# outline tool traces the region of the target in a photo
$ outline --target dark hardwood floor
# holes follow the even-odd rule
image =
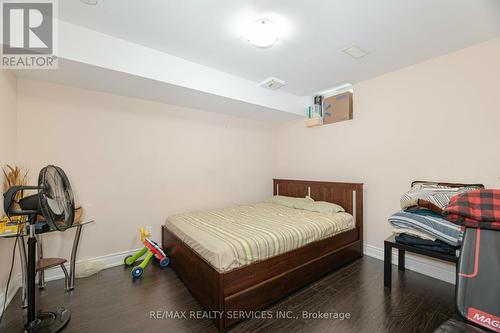
[[[365,256],[286,298],[268,309],[272,311],[292,311],[293,319],[250,319],[234,327],[231,332],[405,332],[431,332],[450,317],[458,318],[454,310],[454,286],[408,270],[403,274],[393,265],[393,290],[383,289],[383,265],[381,261]],[[131,281],[129,268],[119,267],[104,270],[93,276],[77,280],[75,291],[64,292],[63,280],[49,282],[44,290],[38,293],[37,308],[46,309],[64,305],[72,310],[72,318],[64,332],[217,332],[210,319],[150,319],[151,311],[190,311],[202,310],[200,306],[171,269],[163,269],[152,265],[145,270],[142,280]],[[309,313],[350,313],[351,319],[302,319],[302,311]],[[19,293],[7,308],[3,324],[21,317]]]

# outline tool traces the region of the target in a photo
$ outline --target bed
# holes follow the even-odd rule
[[[244,205],[224,210],[213,210],[185,215],[175,216],[162,229],[162,244],[171,260],[171,266],[205,310],[223,313],[214,320],[217,328],[222,331],[242,320],[244,316],[235,316],[236,311],[249,311],[261,309],[362,255],[363,215],[363,186],[359,183],[341,183],[274,179],[273,184],[273,194],[277,195],[302,198],[308,195],[316,201],[325,201],[338,204],[345,209],[345,213],[334,214],[336,219],[331,221],[322,216],[297,210],[292,210],[267,203],[252,205]],[[278,246],[266,247],[265,234],[274,235],[268,229],[249,232],[247,238],[234,240],[234,243],[218,241],[219,233],[230,233],[230,223],[224,224],[224,219],[243,219],[242,228],[251,228],[250,219],[261,220],[254,225],[269,227],[265,223],[266,218],[272,215],[283,227],[280,233],[292,235],[294,242],[289,241],[282,243],[273,238]],[[218,218],[222,222],[216,234],[209,229],[203,229],[213,220]],[[231,252],[223,247],[234,248]],[[293,228],[285,225],[289,221]],[[241,243],[245,246],[235,246]]]

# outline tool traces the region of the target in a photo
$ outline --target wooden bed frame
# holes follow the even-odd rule
[[[296,197],[304,197],[309,194],[313,199],[335,203],[340,205],[355,218],[356,228],[250,265],[220,273],[189,247],[180,240],[164,226],[162,226],[162,244],[171,260],[171,266],[206,311],[218,311],[223,314],[213,321],[221,332],[244,319],[230,314],[234,311],[250,311],[262,309],[347,263],[361,257],[363,253],[363,184],[274,179],[273,183],[274,195],[282,195]]]

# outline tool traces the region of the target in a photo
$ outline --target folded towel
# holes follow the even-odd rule
[[[411,209],[413,210],[401,211],[396,213],[389,217],[388,221],[395,227],[400,228],[407,228],[412,229],[429,234],[444,242],[454,246],[456,246],[460,244],[463,237],[463,233],[461,227],[446,220],[441,216],[432,212],[432,211],[424,209]]]
[[[429,233],[421,231],[415,229],[398,227],[393,227],[393,228],[392,232],[396,235],[405,234],[414,236],[423,239],[434,241],[436,240],[436,237],[432,235]]]

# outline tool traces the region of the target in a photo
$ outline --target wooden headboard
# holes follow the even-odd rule
[[[277,179],[273,179],[273,194],[294,197],[304,197],[308,195],[313,199],[317,201],[324,201],[334,203],[343,207],[345,211],[354,216],[356,225],[360,230],[360,239],[362,239],[363,231],[363,183],[346,183],[334,182],[312,181],[299,180]]]

